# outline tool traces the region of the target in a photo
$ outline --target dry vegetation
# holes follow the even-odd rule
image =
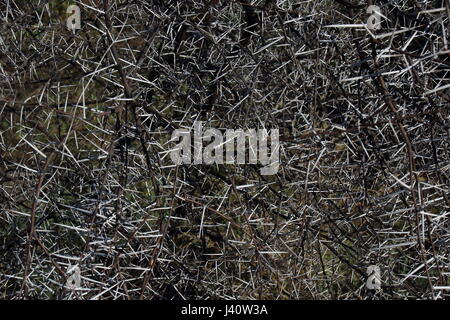
[[[449,296],[450,132],[449,112],[450,56],[448,41],[450,9],[448,1],[278,0],[184,0],[113,0],[47,1],[35,0],[0,0],[0,297],[7,299],[27,298],[78,299],[362,299],[444,298]],[[176,128],[192,126],[195,119],[215,128],[280,128],[280,168],[276,176],[260,176],[258,165],[172,165],[167,154],[171,132]],[[82,29],[73,34],[66,29],[66,7],[75,3],[81,7]],[[381,267],[382,290],[373,293],[365,288],[367,266],[375,264]],[[366,27],[368,5],[376,3],[383,12],[382,28],[371,33]],[[82,277],[80,290],[65,289],[69,266],[79,265]]]

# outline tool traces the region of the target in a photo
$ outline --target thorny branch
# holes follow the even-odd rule
[[[74,33],[66,29],[66,2],[36,0],[24,1],[0,0],[0,282],[1,298],[122,299],[448,299],[449,280],[450,56],[448,45],[449,1],[379,1],[347,0],[324,1],[268,0],[154,1],[78,0],[72,2],[81,8],[81,29]],[[170,136],[176,128],[192,129],[194,121],[203,121],[205,128],[232,129],[280,129],[280,169],[275,176],[261,176],[258,164],[230,165],[173,165],[168,152],[175,146]],[[365,287],[369,265],[381,267],[382,290],[373,292]],[[367,7],[377,5],[382,12],[380,30],[369,30]],[[81,287],[73,291],[65,285],[74,264],[81,268]]]

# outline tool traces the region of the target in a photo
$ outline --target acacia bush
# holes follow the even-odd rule
[[[265,0],[154,1],[149,0],[13,1],[0,0],[0,285],[2,298],[81,299],[430,299],[449,298],[449,207],[450,140],[449,105],[450,51],[448,47],[449,1]],[[229,129],[267,128],[280,130],[280,169],[276,175],[261,176],[258,165],[175,165],[170,162],[171,134],[177,128],[191,128],[194,121],[203,121],[206,127]],[[81,7],[81,29],[73,33],[66,28],[67,7],[73,3]],[[380,266],[382,290],[367,290],[367,266]],[[378,5],[383,16],[379,30],[367,28],[369,5]],[[81,284],[75,291],[65,286],[75,265],[80,268]]]

